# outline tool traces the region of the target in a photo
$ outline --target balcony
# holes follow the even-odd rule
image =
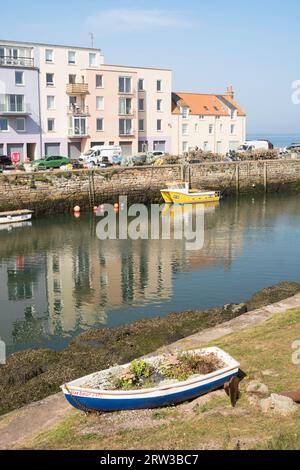
[[[29,104],[24,104],[21,106],[11,106],[8,104],[0,104],[0,115],[3,116],[27,116],[31,114],[31,109]]]
[[[135,137],[136,132],[137,131],[129,129],[131,130],[120,130],[119,132],[119,136],[122,137],[133,137],[131,138]]]
[[[136,96],[137,93],[136,90],[124,91],[123,91],[119,89],[118,94],[122,96]]]
[[[70,128],[68,131],[68,137],[71,138],[88,138],[89,136],[89,131],[88,129],[84,130],[76,128]]]
[[[33,58],[23,57],[17,57],[17,58],[9,56],[0,56],[0,66],[20,67],[34,68],[34,60]]]
[[[124,118],[128,117],[133,118],[131,117],[136,117],[136,111],[132,109],[129,109],[124,112],[123,112],[119,110],[119,116]]]
[[[89,107],[87,106],[80,106],[75,104],[67,107],[67,113],[73,116],[80,116],[82,117],[89,116]]]
[[[71,84],[67,84],[66,87],[66,93],[69,95],[75,96],[78,95],[84,95],[89,94],[88,88],[88,84],[82,83],[75,83]]]

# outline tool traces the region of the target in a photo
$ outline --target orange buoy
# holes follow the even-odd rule
[[[80,206],[75,206],[74,209],[74,213],[80,213],[81,209]]]
[[[97,212],[98,211],[98,207],[96,206],[94,206],[93,211],[93,212]]]
[[[117,203],[114,204],[114,209],[119,209],[119,204]]]

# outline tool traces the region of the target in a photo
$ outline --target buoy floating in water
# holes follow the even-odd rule
[[[119,209],[119,204],[117,203],[114,204],[114,209]]]
[[[93,211],[95,214],[98,210],[98,207],[96,206],[94,206]]]
[[[81,212],[81,210],[80,206],[75,206],[74,209],[74,213],[78,213],[77,214]]]

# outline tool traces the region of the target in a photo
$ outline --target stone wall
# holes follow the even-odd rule
[[[300,161],[296,160],[263,161],[231,163],[212,163],[196,164],[185,167],[177,165],[158,167],[146,167],[124,168],[91,171],[87,170],[81,170],[69,172],[49,172],[8,174],[0,175],[0,211],[27,208],[33,209],[37,212],[49,212],[68,211],[78,204],[83,208],[107,202],[116,202],[119,195],[127,195],[130,202],[151,202],[160,200],[160,189],[164,187],[166,181],[178,180],[184,177],[190,179],[192,186],[205,188],[220,189],[229,194],[240,192],[275,191],[300,189]]]

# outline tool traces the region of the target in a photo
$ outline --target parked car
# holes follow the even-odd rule
[[[68,165],[70,162],[69,158],[62,156],[49,156],[42,159],[33,161],[32,164],[33,168],[43,168],[48,169],[55,168],[59,168],[64,165]]]
[[[133,164],[136,165],[142,165],[146,163],[147,161],[147,155],[145,154],[138,154],[140,155],[136,155],[131,158]]]
[[[12,164],[11,158],[8,156],[4,155],[0,155],[0,167],[11,166]]]
[[[116,158],[121,158],[122,152],[122,148],[119,146],[111,145],[94,146],[85,153],[80,155],[79,160],[86,164],[99,165],[103,162],[103,159],[109,159],[110,163],[114,164],[113,159]],[[107,160],[104,160],[104,164],[105,162]]]
[[[285,148],[286,152],[300,151],[300,142],[295,142],[293,143],[287,147]]]

